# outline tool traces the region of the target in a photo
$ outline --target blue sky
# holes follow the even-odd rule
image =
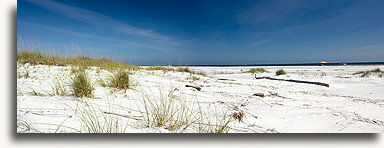
[[[191,1],[169,0],[73,0],[48,1],[42,0],[18,0],[17,36],[25,42],[31,42],[44,45],[44,50],[54,50],[55,53],[68,55],[83,54],[90,56],[105,56],[133,64],[145,65],[194,64],[254,64],[277,63],[299,63],[318,62],[324,60],[330,62],[345,62],[384,61],[384,0],[323,0],[319,1],[307,0],[240,0],[195,0]]]

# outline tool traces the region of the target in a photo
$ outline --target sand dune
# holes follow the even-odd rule
[[[384,70],[384,65],[366,66],[270,66],[248,67],[188,67],[194,70],[205,72],[207,76],[178,72],[173,72],[138,70],[132,72],[131,78],[139,85],[126,91],[100,86],[97,80],[107,80],[111,72],[94,67],[86,70],[95,84],[94,98],[74,98],[68,85],[71,77],[71,67],[38,65],[34,66],[18,64],[17,69],[18,76],[17,83],[17,132],[42,132],[46,133],[57,132],[92,132],[88,124],[97,124],[84,121],[90,118],[99,123],[103,130],[98,132],[156,133],[181,132],[214,132],[228,121],[225,132],[236,133],[320,133],[324,132],[329,133],[380,133],[384,131],[384,78],[377,76],[361,77],[352,73],[379,68]],[[167,103],[172,104],[178,118],[160,126],[151,125],[147,119],[149,113],[145,109],[148,104],[148,99],[154,102],[168,101]],[[252,73],[242,73],[251,68],[264,68],[270,72],[257,74],[257,76],[268,76],[276,78],[302,80],[328,83],[331,87],[262,79],[256,80]],[[52,93],[56,81],[62,82],[67,95],[56,95]],[[245,117],[240,121],[233,119],[232,114],[243,112]],[[275,76],[275,70],[283,69],[288,73],[285,75]],[[184,87],[188,85],[201,87],[200,91],[191,87]],[[107,125],[114,125],[119,128],[111,128]],[[265,95],[253,95],[257,93]],[[184,113],[184,117],[179,113]],[[182,108],[186,111],[181,112]]]

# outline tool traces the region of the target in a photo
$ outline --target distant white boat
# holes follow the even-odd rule
[[[322,61],[318,63],[320,63],[320,66],[324,66],[325,62],[326,63],[328,62]]]

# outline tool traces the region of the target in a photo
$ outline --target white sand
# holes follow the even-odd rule
[[[119,121],[118,126],[122,127],[115,132],[150,133],[155,132],[199,132],[199,126],[197,122],[177,130],[170,130],[169,125],[149,127],[145,127],[145,110],[143,100],[146,96],[150,99],[170,99],[177,103],[185,102],[192,115],[204,115],[201,120],[204,124],[217,125],[225,118],[229,118],[233,112],[245,112],[245,117],[242,122],[234,121],[229,123],[229,132],[246,132],[255,133],[264,132],[297,133],[301,132],[310,133],[319,133],[323,132],[332,133],[380,133],[384,131],[384,78],[373,76],[362,78],[352,74],[358,71],[371,70],[377,68],[384,69],[384,65],[364,66],[270,66],[248,67],[189,67],[194,70],[206,72],[209,77],[178,72],[148,71],[142,70],[133,72],[132,78],[138,82],[138,86],[125,92],[114,88],[102,87],[96,83],[94,94],[95,98],[81,99],[71,96],[71,91],[69,86],[71,67],[63,67],[38,65],[33,66],[17,64],[17,71],[18,75],[17,86],[17,108],[18,132],[86,132],[84,123],[79,120],[80,113],[84,110],[94,109],[94,114],[101,123],[113,123],[108,121]],[[264,68],[270,72],[256,75],[279,78],[311,81],[329,83],[330,87],[281,81],[261,79],[256,80],[252,74],[240,72],[251,68]],[[67,96],[52,95],[53,81],[59,80],[66,83]],[[87,70],[95,83],[98,79],[106,80],[111,73],[104,70],[98,72],[97,67]],[[275,77],[275,70],[283,69],[289,74]],[[184,87],[187,85],[202,86],[200,91],[190,87]],[[256,93],[265,93],[265,97],[252,96]],[[193,81],[192,76],[201,78]],[[214,129],[214,125],[204,127]],[[23,77],[28,71],[29,77]]]

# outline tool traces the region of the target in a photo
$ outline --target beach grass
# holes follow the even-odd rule
[[[277,69],[276,74],[277,76],[281,75],[285,75],[287,73],[282,69],[278,70]]]
[[[52,92],[51,96],[56,95],[64,96],[68,95],[68,91],[66,87],[67,85],[64,80],[63,78],[57,77],[56,78],[52,78],[52,80],[53,84],[51,84]]]
[[[80,102],[78,102],[77,107],[78,108],[72,108],[75,112],[76,117],[78,118],[82,126],[78,131],[86,133],[123,133],[127,130],[128,123],[124,122],[123,121],[119,116],[107,114],[96,104],[91,102],[93,100],[89,100],[85,99],[84,101]],[[116,111],[109,106],[107,107],[112,113]]]
[[[94,84],[92,84],[91,80],[88,74],[84,71],[80,71],[73,74],[75,75],[72,77],[71,76],[71,81],[70,85],[73,92],[76,97],[87,97],[92,98],[93,96],[93,92],[95,89]]]
[[[53,54],[44,54],[38,51],[27,50],[18,51],[16,59],[19,63],[24,64],[28,63],[32,65],[44,65],[65,66],[69,66],[73,67],[72,70],[72,74],[78,70],[86,69],[90,67],[97,67],[111,71],[118,70],[126,69],[131,70],[138,70],[142,69],[140,66],[126,64],[121,62],[114,61],[110,59],[106,58],[92,58],[84,56],[70,57],[66,57]],[[160,70],[166,72],[172,71],[175,72],[183,72],[200,75],[207,76],[207,74],[203,72],[194,71],[187,67],[170,68],[162,66],[151,66],[143,70],[151,71]]]
[[[179,67],[175,70],[179,72],[184,72],[188,73],[195,74],[207,77],[207,74],[203,72],[199,71],[194,71],[192,70],[188,67]]]
[[[143,107],[140,107],[141,112],[143,117],[142,124],[146,127],[162,127],[172,132],[182,133],[189,127],[197,123],[200,119],[198,115],[199,111],[193,110],[195,103],[190,103],[184,98],[180,98],[174,94],[175,89],[168,92],[170,93],[164,93],[160,90],[159,96],[152,95],[148,95],[145,93],[142,94],[143,100],[142,98],[142,103]]]
[[[215,118],[213,122],[211,119],[211,117],[209,117],[200,110],[199,114],[200,116],[199,122],[198,125],[198,132],[201,133],[228,133],[230,128],[229,125],[233,120],[230,116],[225,113],[221,114],[223,115],[218,115],[217,112],[215,113],[214,118]]]
[[[355,72],[353,75],[360,75],[360,77],[368,77],[372,75],[376,75],[380,77],[383,77],[384,75],[384,70],[383,72],[380,68],[376,68],[376,69],[364,71]]]
[[[244,73],[263,73],[268,72],[266,69],[262,68],[252,68],[247,71]]]
[[[22,50],[17,53],[17,61],[21,63],[21,64],[25,64],[28,63],[32,65],[39,65],[37,64],[45,65],[66,66],[71,66],[83,68],[95,67],[99,67],[103,69],[111,70],[122,69],[129,69],[133,70],[142,69],[138,66],[125,64],[121,62],[112,61],[112,60],[105,58],[91,58],[84,56],[70,57],[66,57],[60,56],[53,54],[50,55],[41,53],[42,52],[27,50]]]
[[[134,79],[130,78],[131,73],[126,71],[120,70],[114,73],[114,74],[110,76],[108,84],[105,85],[107,86],[124,90],[130,89],[137,85],[133,80]],[[104,81],[100,81],[102,82]],[[102,84],[104,83],[100,83]]]
[[[151,66],[145,69],[146,70],[151,71],[160,70],[165,72],[174,71],[176,70],[172,68],[168,68],[163,66]]]
[[[162,66],[151,66],[145,69],[146,70],[152,71],[159,70],[166,72],[171,72],[169,71],[176,72],[183,72],[193,74],[199,75],[207,77],[207,74],[203,72],[199,71],[194,71],[192,70],[188,67],[184,67],[170,68]]]

